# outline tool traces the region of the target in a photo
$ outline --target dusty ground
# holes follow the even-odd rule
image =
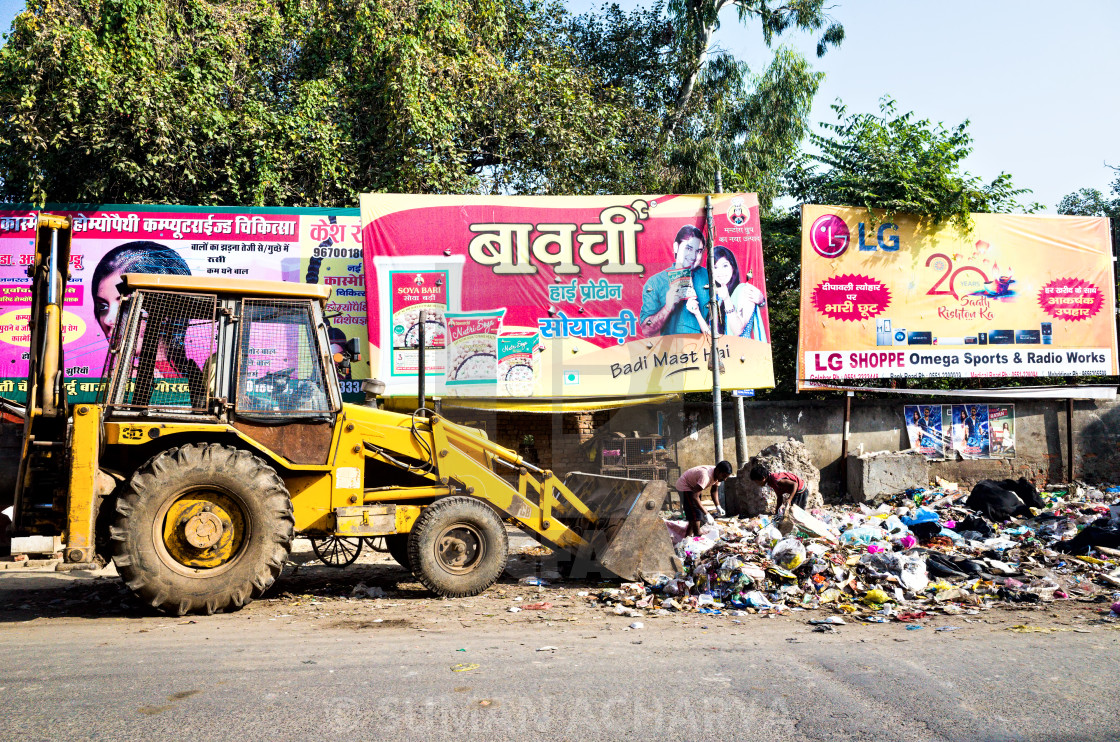
[[[511,537],[511,559],[506,573],[497,584],[479,596],[449,600],[435,597],[387,555],[366,548],[355,563],[342,569],[325,566],[317,559],[306,540],[297,540],[290,564],[267,594],[235,614],[248,620],[273,621],[284,624],[319,623],[340,629],[405,628],[422,632],[541,626],[563,629],[597,625],[625,631],[636,620],[649,627],[728,631],[766,626],[809,629],[807,621],[834,615],[831,610],[793,611],[783,616],[732,616],[728,610],[721,615],[684,612],[658,616],[643,610],[640,616],[620,616],[596,601],[600,591],[620,584],[595,580],[561,580],[549,567],[546,551],[518,534]],[[0,622],[6,623],[65,617],[124,617],[164,621],[168,619],[136,601],[110,567],[97,573],[64,573],[24,570],[0,571]],[[1024,626],[1055,632],[1073,631],[1120,630],[1120,622],[1108,618],[1111,599],[1106,596],[1097,599],[1069,600],[1037,605],[1000,606],[971,615],[934,615],[920,622],[926,629],[974,633]],[[843,634],[863,636],[914,636],[902,623],[867,624],[847,616]],[[542,576],[551,584],[545,587],[521,585],[520,577]],[[205,617],[186,617],[177,621],[206,621]],[[551,605],[543,609],[526,608],[543,602]]]

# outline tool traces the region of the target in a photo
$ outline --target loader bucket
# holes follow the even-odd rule
[[[588,542],[588,547],[573,556],[572,577],[583,577],[587,571],[601,571],[590,567],[590,563],[596,563],[614,575],[627,580],[640,580],[643,574],[662,573],[674,575],[682,566],[675,554],[670,536],[660,513],[668,494],[666,482],[641,480],[574,472],[564,479],[565,486],[596,515],[595,524],[570,509],[557,513],[562,522]]]

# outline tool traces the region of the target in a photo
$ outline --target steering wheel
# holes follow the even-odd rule
[[[258,379],[259,382],[265,382],[274,384],[282,379],[287,381],[289,376],[296,370],[295,367],[291,367],[268,373]]]

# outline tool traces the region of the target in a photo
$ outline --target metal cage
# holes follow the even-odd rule
[[[112,408],[199,412],[207,411],[211,394],[217,331],[216,310],[217,298],[213,295],[155,291],[141,291],[127,298],[113,331],[99,399]]]

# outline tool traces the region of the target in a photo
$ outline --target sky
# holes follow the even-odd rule
[[[813,121],[835,121],[830,105],[839,97],[852,113],[877,112],[879,99],[887,94],[896,100],[898,109],[952,127],[968,119],[975,150],[964,166],[970,173],[990,181],[1003,171],[1011,174],[1016,185],[1034,191],[1022,200],[1041,202],[1051,213],[1064,195],[1088,186],[1106,193],[1118,174],[1104,165],[1120,165],[1120,84],[1116,83],[1120,52],[1114,37],[1120,26],[1120,0],[1077,0],[1064,7],[1037,0],[835,0],[829,14],[844,25],[848,38],[820,60],[815,58],[813,37],[792,35],[785,41],[805,52],[817,69],[827,74],[812,109]],[[716,43],[761,71],[769,58],[757,27],[740,26],[732,9],[725,10]],[[14,16],[24,8],[24,0],[0,0],[0,28],[8,29]],[[599,0],[567,0],[570,11],[578,14],[601,4]],[[618,0],[624,9],[650,4],[633,0]]]

